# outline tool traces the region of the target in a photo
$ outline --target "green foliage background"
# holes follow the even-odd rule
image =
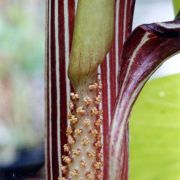
[[[44,72],[42,67],[44,60],[44,43],[45,39],[43,13],[44,15],[44,3],[37,1],[24,1],[20,0],[12,2],[8,0],[4,5],[5,6],[0,6],[0,11],[1,9],[0,16],[1,14],[0,23],[0,61],[8,61],[11,66],[11,71],[18,68],[18,71],[22,71],[26,74],[31,72],[31,74],[36,72],[40,73]],[[9,69],[9,65],[7,68],[1,65],[0,73],[7,73],[5,70]],[[37,3],[39,3],[39,7]]]
[[[180,74],[178,74],[153,80],[148,83],[143,90],[134,106],[130,123],[130,180],[180,180]]]
[[[180,0],[173,0],[174,7],[175,15],[177,15],[180,11]]]
[[[5,129],[11,138],[11,142],[16,146],[33,146],[38,143],[43,143],[44,137],[44,69],[45,25],[45,2],[40,0],[1,0],[0,3],[0,126]],[[0,134],[2,137],[6,138],[4,134]]]

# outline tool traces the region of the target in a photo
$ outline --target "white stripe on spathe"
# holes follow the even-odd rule
[[[111,95],[110,90],[111,92],[110,86],[111,88],[110,77],[110,57],[109,52],[106,57],[106,61],[107,73],[107,88],[108,98],[107,96],[108,102],[107,101],[108,107],[108,120],[110,126],[111,116]]]
[[[157,66],[155,70],[154,70],[137,86],[132,95],[129,101],[128,106],[125,111],[126,112],[122,112],[122,109],[123,108],[118,109],[115,113],[115,119],[117,119],[116,117],[122,117],[122,113],[123,113],[123,118],[121,122],[119,121],[114,121],[114,122],[111,133],[110,150],[111,154],[113,149],[113,158],[111,155],[110,163],[112,164],[111,173],[112,173],[111,175],[113,178],[118,170],[119,172],[119,166],[118,159],[122,144],[124,130],[126,122],[131,106],[137,95],[146,82],[150,77],[160,66],[163,62]],[[142,38],[140,44],[141,44],[140,47],[144,44],[149,40],[148,35],[149,37],[149,33],[147,31]],[[119,100],[117,107],[122,107],[123,107],[126,100],[122,101],[122,100],[120,97]],[[136,48],[131,59],[131,64],[128,65],[131,66],[136,55],[138,51]],[[116,145],[116,148],[112,149],[112,148],[115,147]],[[129,68],[128,75],[130,70]],[[143,72],[139,73],[142,74]],[[119,134],[118,135],[118,136],[115,135]],[[115,166],[118,165],[118,167]],[[115,160],[116,162],[113,161]],[[121,103],[121,106],[120,105]],[[114,145],[115,143],[115,146]]]
[[[75,0],[75,13],[76,15],[78,4],[78,0]]]
[[[119,126],[119,123],[115,123],[115,127],[116,126],[112,131],[112,134],[110,144],[110,152],[112,152],[112,147],[114,146],[114,142],[116,147],[115,149],[114,147],[114,152],[113,157],[111,153],[110,157],[110,161],[111,165],[110,172],[110,177],[116,177],[117,171],[119,171],[119,158],[120,150],[122,145],[123,135],[124,130],[126,121],[125,120],[127,119],[130,108],[132,103],[136,97],[139,91],[142,87],[144,83],[145,80],[146,82],[146,78],[143,82],[141,82],[135,90],[130,99],[128,105],[127,109],[125,110],[123,119],[121,124],[120,127]],[[114,138],[117,133],[118,133],[118,140],[117,138],[115,142],[114,139]],[[123,107],[122,102],[117,102],[119,103],[117,104],[121,103],[121,107]],[[122,109],[119,109],[117,114],[119,114],[121,110]],[[116,117],[120,117],[117,115],[113,116]],[[118,131],[117,132],[117,128],[118,126],[119,128]],[[120,107],[119,105],[116,106],[119,107]],[[116,166],[117,164],[118,166],[118,167]],[[120,167],[122,167],[121,165]]]
[[[128,67],[125,78],[123,82],[122,88],[120,93],[119,100],[121,100],[122,96],[125,86],[130,70],[135,58],[136,58],[137,53],[142,46],[147,42],[149,38],[148,37],[149,33],[145,33],[143,37],[142,37],[140,42],[139,44],[135,49],[129,60],[130,61]],[[113,133],[115,128],[116,130],[117,123],[119,122],[115,121],[114,120],[112,127],[112,131]],[[116,113],[119,113],[119,111],[116,111],[114,116],[118,117],[120,116]]]
[[[120,4],[120,0],[117,0],[116,3],[116,15],[115,19],[116,17],[115,22],[115,54],[116,70],[116,97],[118,93],[118,80],[119,64],[119,15],[120,11],[119,13]]]
[[[57,98],[57,102],[56,100],[57,106],[57,150],[58,160],[59,170],[59,174],[60,178],[62,176],[60,167],[61,163],[61,145],[60,136],[61,132],[60,123],[60,107],[61,109],[60,104],[60,83],[59,66],[59,27],[58,10],[59,10],[58,5],[58,0],[55,0],[55,35],[56,51],[56,84]]]
[[[130,61],[126,72],[125,78],[124,78],[120,94],[120,99],[121,99],[123,91],[124,91],[125,86],[129,73],[131,69],[132,63],[133,65],[134,60],[136,57],[137,53],[142,46],[149,40],[149,37],[148,37],[150,33],[146,32],[143,37],[142,37],[140,42],[133,52],[133,53],[130,58],[129,61]]]
[[[51,115],[52,111],[51,104],[51,25],[50,27],[51,21],[51,1],[49,1],[49,150],[50,164],[50,168],[51,180],[53,180],[53,176],[52,163],[52,129],[51,131],[52,126],[51,122],[52,120]]]
[[[69,16],[68,11],[69,13],[68,8],[68,0],[64,0],[64,21],[65,37],[65,61],[66,77],[66,90],[67,104],[69,103],[70,99],[70,82],[67,74],[68,70],[69,60]],[[67,114],[68,112],[68,107],[67,109]]]
[[[115,137],[115,133],[118,133],[118,140],[117,138],[115,142],[114,139],[111,139],[110,143],[116,142],[116,147],[113,156],[109,156],[111,157],[110,161],[113,167],[112,168],[110,171],[114,173],[110,174],[114,177],[116,177],[112,175],[115,175],[118,170],[119,172],[118,156],[119,158],[120,150],[121,145],[122,147],[123,134],[126,123],[131,106],[133,102],[137,96],[137,95],[146,82],[156,70],[160,67],[163,62],[162,63],[158,65],[158,67],[147,76],[136,88],[133,93],[129,101],[129,102],[128,106],[123,114],[124,114],[121,126],[118,128],[114,129],[112,137]],[[122,103],[123,102],[118,102],[118,104],[121,103],[121,107],[123,106]],[[116,127],[119,127],[118,123],[117,125],[116,123]],[[110,146],[110,149],[112,147],[112,143]],[[117,161],[116,162],[115,164],[113,160]],[[112,149],[109,151],[112,152]],[[121,111],[120,108],[119,111]],[[118,167],[115,166],[118,165]],[[117,129],[118,131],[115,130]],[[117,117],[116,115],[115,117]],[[114,169],[114,172],[113,171]]]
[[[111,170],[112,175],[110,176],[115,177],[116,171],[116,163],[112,162],[114,161],[113,158],[116,161],[118,161],[120,146],[122,145],[123,131],[124,130],[126,121],[125,121],[128,115],[131,104],[136,96],[139,89],[140,88],[142,87],[144,81],[141,83],[140,83],[136,89],[131,97],[130,101],[128,105],[129,105],[125,112],[123,112],[124,114],[123,118],[121,122],[114,120],[113,123],[111,131],[110,152],[112,152],[112,148],[114,147],[114,143],[116,142],[116,147],[114,150],[114,154],[112,158],[110,160],[111,165],[112,163]],[[119,107],[123,107],[123,101],[121,101],[122,96],[128,76],[132,66],[135,58],[136,58],[137,53],[142,46],[149,40],[148,35],[149,37],[149,33],[145,33],[141,40],[139,44],[135,49],[129,60],[130,61],[128,67],[125,78],[123,82],[118,104],[121,103],[121,106],[119,105],[116,106]],[[115,111],[114,119],[116,117],[120,117],[122,116],[118,113],[122,113],[121,110],[123,108],[119,108],[118,111]],[[118,138],[116,140],[116,134],[118,134]],[[119,129],[116,128],[118,127]]]

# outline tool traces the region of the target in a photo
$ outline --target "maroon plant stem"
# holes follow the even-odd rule
[[[67,76],[67,65],[69,61],[69,55],[71,47],[73,29],[75,13],[75,2],[79,2],[74,0],[64,0],[60,1],[54,0],[47,0],[47,10],[46,47],[46,170],[47,180],[57,179],[60,175],[61,155],[62,146],[66,141],[65,133],[67,116],[67,105],[69,94],[72,89]],[[132,17],[134,4],[135,0],[116,0],[116,5],[120,7],[116,12],[116,26],[115,30],[116,34],[112,50],[106,58],[106,60],[101,67],[100,70],[103,87],[103,102],[102,106],[104,111],[103,118],[104,116],[104,146],[105,164],[107,165],[108,160],[106,156],[108,155],[107,138],[108,140],[107,134],[109,127],[110,120],[112,119],[115,105],[116,97],[118,92],[117,81],[119,67],[118,62],[120,58],[123,41],[127,38],[123,34],[127,35],[131,28]],[[107,172],[108,166],[104,166],[104,179],[107,179]],[[127,10],[125,23],[123,19],[125,18],[124,14]]]
[[[113,46],[109,54],[110,58],[109,60],[110,62],[110,74],[111,102],[111,117],[108,122],[104,117],[104,126],[105,132],[104,137],[104,165],[105,163],[104,170],[104,179],[108,179],[108,173],[109,165],[108,160],[109,158],[107,154],[109,154],[108,146],[109,142],[108,134],[107,133],[109,128],[109,124],[111,124],[111,120],[112,120],[115,108],[117,95],[118,94],[120,90],[119,83],[116,82],[120,80],[119,79],[120,73],[113,74],[113,72],[119,71],[121,67],[122,62],[121,55],[123,47],[123,45],[125,41],[131,32],[132,30],[132,25],[134,10],[135,4],[135,0],[116,0],[115,9],[115,38]],[[124,171],[126,178],[128,175],[128,143],[128,138],[125,138],[123,142],[124,142],[123,146],[125,156],[124,159],[125,163],[124,161],[125,166]],[[103,103],[106,103],[108,101],[103,100]],[[128,126],[126,134],[128,135]]]
[[[180,29],[180,20],[164,23],[155,23],[147,25],[143,25],[136,28],[126,42],[124,46],[122,57],[122,66],[120,70],[121,78],[120,80],[121,84],[121,90],[118,96],[117,106],[111,129],[111,149],[110,153],[112,158],[110,163],[114,165],[111,171],[111,175],[116,175],[115,179],[124,179],[123,171],[124,167],[124,159],[125,153],[123,143],[124,145],[124,139],[126,135],[126,129],[130,113],[133,105],[139,93],[148,79],[157,68],[169,57],[180,51],[180,35],[179,37]]]
[[[47,131],[46,138],[47,136],[46,145],[47,150],[46,155],[47,159],[46,163],[47,171],[46,177],[48,180],[55,179],[59,178],[59,158],[61,155],[61,150],[60,143],[66,143],[65,133],[66,125],[67,103],[66,81],[65,58],[65,35],[64,18],[62,18],[64,15],[64,5],[62,1],[59,1],[58,8],[55,0],[49,0],[47,6],[48,21],[48,26],[46,30],[47,34],[47,41],[46,45],[47,49],[46,54],[47,52],[46,69],[46,77],[47,81],[46,88],[46,110],[47,108],[46,115],[46,129]],[[58,32],[58,36],[56,30],[56,23],[58,24],[58,28],[59,34]],[[56,12],[59,16],[57,18]],[[59,51],[59,53],[56,52]]]
[[[56,119],[57,115],[57,104],[53,102],[57,99],[57,95],[56,91],[53,90],[56,89],[56,70],[54,71],[49,71],[49,69],[56,69],[55,66],[56,53],[55,50],[55,44],[53,43],[55,40],[55,29],[52,23],[53,23],[55,16],[54,11],[51,11],[50,7],[49,10],[49,20],[50,18],[49,25],[49,32],[47,33],[51,33],[51,39],[48,39],[48,44],[46,45],[50,48],[48,50],[49,56],[48,63],[47,67],[49,68],[47,71],[48,71],[49,78],[48,76],[47,86],[49,99],[48,98],[49,103],[48,112],[47,118],[48,117],[50,121],[48,121],[48,142],[54,144],[56,144],[56,140],[58,139],[53,138],[53,139],[50,137],[57,137],[57,133],[56,131],[52,131],[52,127],[56,126],[56,121],[51,121],[52,119]],[[48,153],[49,165],[48,163],[49,168],[47,172],[48,172],[50,177],[55,178],[56,178],[56,175],[51,172],[52,165],[51,161],[55,162],[53,163],[54,169],[57,169],[58,163],[56,156],[57,154],[57,149],[52,147],[48,147],[49,152]],[[51,2],[51,7],[53,7],[55,6],[54,1]],[[53,82],[55,83],[50,83]]]

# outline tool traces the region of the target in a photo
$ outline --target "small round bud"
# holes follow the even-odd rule
[[[98,162],[98,161],[94,163],[93,166],[95,170],[100,170],[102,167],[102,162]]]
[[[99,113],[98,109],[95,107],[94,106],[91,110],[91,115],[98,115]]]
[[[94,180],[94,176],[92,172],[87,172],[85,175],[88,180]]]
[[[72,145],[73,144],[75,144],[75,142],[74,138],[70,135],[68,137],[68,143]]]
[[[102,124],[102,120],[101,119],[97,119],[94,124],[95,127],[100,127]]]
[[[63,148],[64,146],[64,151],[67,152],[71,151],[70,150],[70,148],[68,144],[64,144]]]
[[[68,156],[62,156],[63,161],[68,164],[70,164],[72,161],[72,159]]]
[[[79,136],[83,133],[83,130],[79,128],[78,128],[74,130],[74,137]]]
[[[96,83],[89,85],[89,89],[90,91],[94,91],[98,90],[98,84]]]
[[[98,135],[98,131],[95,129],[90,129],[89,132],[89,134],[93,136],[94,137],[96,137]]]
[[[84,100],[86,106],[90,106],[88,105],[92,104],[93,100],[92,102],[92,98],[88,97],[85,97]]]
[[[79,95],[74,93],[69,94],[71,95],[71,99],[74,100],[79,100]]]
[[[78,120],[73,114],[69,120],[72,125],[76,124],[78,121]]]
[[[79,107],[76,109],[76,113],[81,116],[83,116],[85,113],[85,109],[84,111],[83,107],[79,106],[81,107]]]
[[[83,124],[85,127],[89,127],[91,123],[89,119],[85,119],[83,122]]]
[[[96,148],[101,148],[102,146],[102,144],[99,140],[95,142],[94,145]]]
[[[67,136],[72,134],[73,131],[71,127],[68,127],[66,131],[66,134]]]
[[[89,141],[88,137],[84,137],[81,143],[81,144],[85,146],[89,144],[90,144],[90,139]]]
[[[95,157],[96,155],[94,151],[90,152],[87,152],[88,159],[89,157],[90,159]]]
[[[73,176],[78,176],[79,174],[78,170],[74,169],[75,170],[70,171],[70,175]]]
[[[99,94],[96,98],[95,96],[95,101],[94,99],[95,104],[99,105],[101,101],[101,98]]]
[[[75,156],[79,156],[81,154],[81,150],[79,149],[75,149],[77,150],[72,150],[72,154]]]
[[[81,160],[80,163],[80,167],[85,168],[87,165],[85,161],[83,160]]]

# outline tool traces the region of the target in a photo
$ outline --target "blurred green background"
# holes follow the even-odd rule
[[[44,64],[45,30],[44,23],[45,25],[45,2],[41,0],[0,0],[0,162],[1,164],[3,153],[1,152],[11,146],[11,148],[24,147],[33,147],[40,143],[43,143],[44,133]]]
[[[180,180],[180,73],[175,75],[171,75],[166,77],[162,77],[148,82],[143,90],[134,106],[131,118],[130,125],[130,180]]]

